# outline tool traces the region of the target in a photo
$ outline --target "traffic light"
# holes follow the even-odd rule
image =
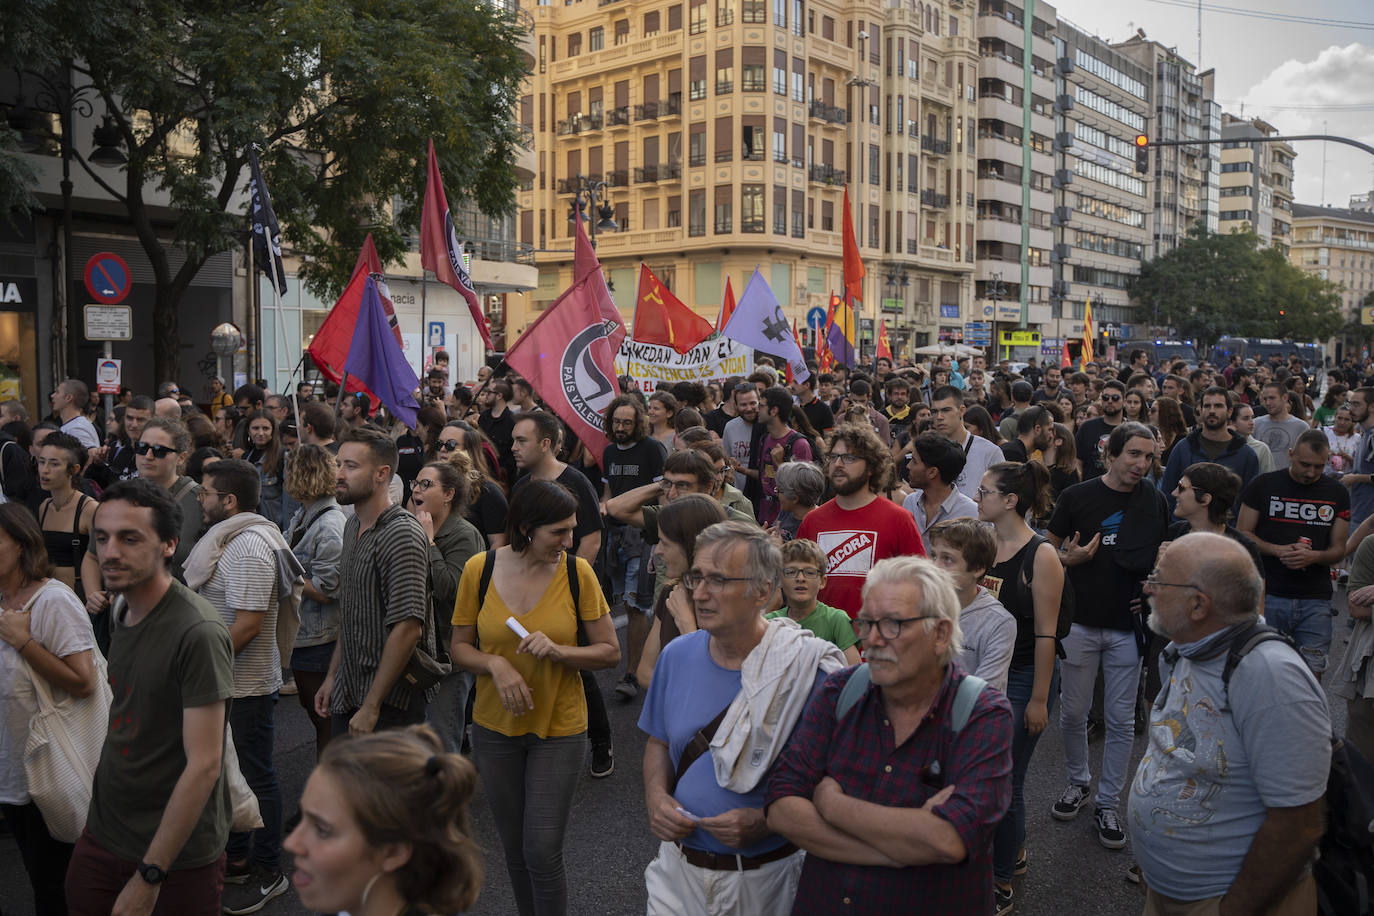
[[[1145,175],[1149,173],[1149,165],[1148,138],[1145,134],[1140,134],[1135,137],[1135,171],[1139,174]]]
[[[1286,313],[1286,309],[1280,308],[1278,312],[1280,318],[1285,317]]]

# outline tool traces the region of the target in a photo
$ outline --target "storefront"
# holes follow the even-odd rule
[[[48,322],[38,309],[40,295],[38,269],[40,265],[35,258],[34,222],[29,219],[16,228],[0,220],[0,356],[0,401],[19,400],[33,418],[47,411],[46,396],[51,383],[41,359],[40,344],[46,335]]]

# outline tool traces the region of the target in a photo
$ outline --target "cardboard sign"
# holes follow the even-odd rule
[[[753,372],[753,349],[733,340],[719,336],[698,345],[684,354],[679,354],[669,346],[641,343],[626,337],[617,355],[615,362],[617,376],[630,375],[646,395],[654,392],[660,382],[676,383],[685,381],[698,382],[718,381],[732,375],[746,376]]]

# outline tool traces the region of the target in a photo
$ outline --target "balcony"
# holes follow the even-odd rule
[[[717,163],[733,162],[733,150],[716,150],[714,160]]]
[[[809,105],[809,116],[812,118],[843,126],[847,123],[847,110],[835,106],[827,105],[818,101],[812,101]]]
[[[668,99],[635,105],[635,121],[654,120],[681,115],[681,93],[676,93]]]
[[[810,182],[821,183],[829,185],[845,185],[846,175],[845,170],[839,170],[828,164],[814,164],[808,167],[808,178]]]
[[[556,131],[559,136],[576,135],[583,133],[602,130],[603,120],[600,115],[588,116],[583,115],[559,121],[556,126]]]
[[[639,184],[681,180],[681,167],[679,163],[669,162],[635,168],[635,183]]]
[[[582,182],[575,178],[560,178],[558,181],[558,194],[575,194],[582,189]],[[597,174],[581,176],[593,184],[601,180],[601,176]]]
[[[529,150],[533,148],[534,140],[534,132],[532,126],[521,125],[518,129],[518,143],[520,147]]]
[[[948,195],[938,193],[928,189],[921,192],[921,201],[922,205],[938,209],[946,209],[949,205],[949,200]]]
[[[628,177],[628,169],[622,169],[609,172],[605,176],[605,182],[608,187],[624,187],[629,184]]]
[[[623,126],[628,126],[631,122],[631,111],[629,105],[624,105],[610,110],[606,117],[607,127],[611,128]]]
[[[923,151],[929,152],[935,155],[947,155],[950,150],[950,143],[946,140],[940,140],[933,136],[929,135],[922,136],[921,146]]]

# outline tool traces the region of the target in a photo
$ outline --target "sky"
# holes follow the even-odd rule
[[[1261,117],[1286,134],[1327,134],[1348,137],[1374,146],[1374,2],[1362,0],[1203,0],[1200,70],[1216,69],[1216,95],[1225,112],[1240,117]],[[1061,16],[1083,30],[1111,42],[1122,41],[1144,28],[1147,38],[1176,48],[1187,61],[1198,62],[1198,9],[1195,0],[1060,0],[1052,4]],[[1302,141],[1295,146],[1295,198],[1298,203],[1346,207],[1351,195],[1374,191],[1374,155],[1340,144]],[[1339,20],[1313,23],[1264,19],[1266,12],[1291,19]],[[1236,15],[1226,9],[1261,15]]]

